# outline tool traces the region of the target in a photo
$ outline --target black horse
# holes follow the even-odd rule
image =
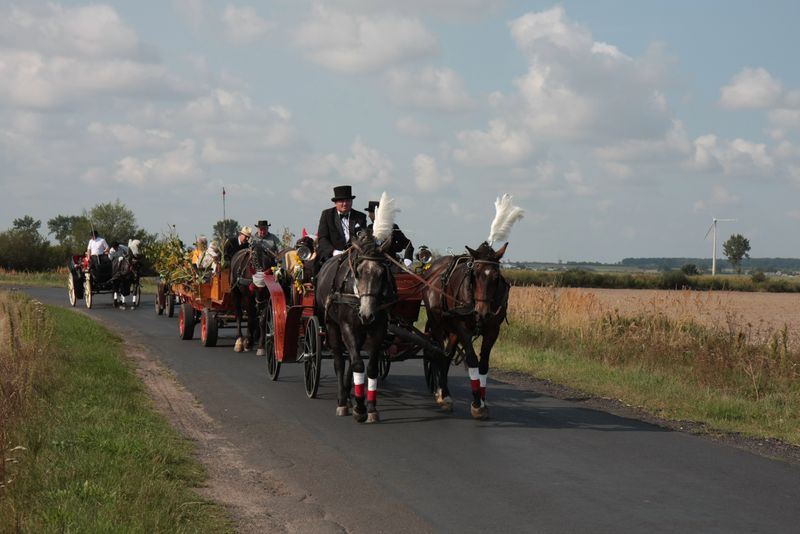
[[[489,416],[486,401],[486,386],[489,368],[490,352],[499,334],[501,324],[506,317],[509,285],[500,272],[500,261],[506,250],[508,242],[496,252],[485,241],[475,250],[466,247],[468,255],[438,257],[424,275],[427,285],[423,292],[423,299],[428,315],[428,328],[435,342],[446,345],[446,357],[432,356],[432,370],[436,375],[439,389],[435,392],[437,401],[445,410],[452,411],[452,400],[448,389],[447,378],[452,359],[459,347],[463,350],[470,377],[472,394],[471,413],[475,419],[485,419]],[[480,356],[476,355],[473,345],[476,336],[482,336]]]
[[[113,258],[111,269],[112,274],[109,282],[114,292],[114,305],[118,306],[126,307],[126,297],[131,294],[132,287],[137,287],[139,280],[139,257],[128,251],[124,255]],[[132,303],[135,308],[138,305],[137,298],[139,298],[138,292],[134,293]]]
[[[364,231],[352,239],[352,246],[343,254],[325,261],[317,274],[315,293],[315,312],[318,317],[323,317],[327,333],[326,340],[332,352],[338,381],[337,416],[347,416],[350,390],[349,380],[345,380],[344,357],[343,350],[347,350],[353,379],[355,403],[352,407],[354,419],[359,422],[376,422],[380,420],[376,405],[379,368],[379,352],[387,331],[388,317],[387,307],[396,299],[396,291],[386,254],[393,241],[387,238],[379,247],[370,231]],[[366,372],[368,380],[365,392],[365,370],[361,352],[362,348],[368,350],[369,356]]]
[[[252,247],[236,252],[231,260],[230,281],[231,293],[234,301],[237,326],[237,337],[234,348],[235,352],[248,351],[254,343],[254,337],[258,334],[258,342],[257,355],[262,357],[265,353],[265,329],[266,307],[269,303],[268,291],[264,282],[264,276],[271,272],[272,267],[277,264],[275,256],[267,250],[261,247]],[[247,337],[243,337],[242,332],[243,309],[247,309]]]

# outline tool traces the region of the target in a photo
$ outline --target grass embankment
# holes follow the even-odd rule
[[[515,287],[512,291],[509,306],[510,325],[505,326],[493,354],[494,365],[504,369],[521,371],[598,396],[618,399],[667,419],[705,422],[712,428],[760,437],[775,437],[800,446],[800,353],[786,328],[766,333],[761,331],[755,336],[750,325],[729,323],[724,329],[701,326],[692,317],[670,318],[655,308],[644,308],[633,316],[622,316],[617,312],[600,309],[591,294],[570,289]],[[691,298],[689,291],[674,298]]]
[[[191,490],[206,477],[201,466],[191,459],[191,447],[154,410],[138,378],[125,361],[120,340],[89,319],[66,310],[43,306],[20,295],[0,294],[0,437],[0,457],[7,458],[0,488],[0,532],[167,532],[230,531],[223,509],[201,498]]]
[[[755,292],[800,292],[800,280],[795,277],[767,277],[759,273],[750,276],[742,275],[720,275],[714,276],[706,275],[686,276],[682,271],[672,271],[661,273],[598,272],[574,269],[559,272],[505,269],[502,274],[513,285],[518,286],[603,288],[616,289],[674,289],[719,290]]]
[[[48,287],[62,287],[66,291],[69,272],[66,268],[60,268],[55,270],[39,272],[11,271],[0,268],[0,286],[13,284],[23,286]],[[146,277],[141,279],[142,292],[146,294],[156,294],[157,283],[153,278]]]

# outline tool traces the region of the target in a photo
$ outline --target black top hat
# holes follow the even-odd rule
[[[258,228],[264,227],[268,228],[270,225],[267,220],[259,220],[256,225],[256,227],[260,227]]]
[[[351,200],[357,198],[352,194],[352,190],[350,185],[343,185],[334,187],[334,195],[331,200],[335,202],[339,200]]]
[[[375,211],[375,209],[379,207],[379,202],[377,201],[369,201],[368,206],[365,210],[366,212],[370,212],[370,213]]]

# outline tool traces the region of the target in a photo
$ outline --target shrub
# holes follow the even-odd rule
[[[752,282],[758,284],[762,283],[766,281],[766,275],[760,270],[756,270],[751,274],[751,278]]]
[[[694,264],[684,264],[680,269],[685,275],[690,276],[694,276],[700,274],[699,268]]]
[[[682,271],[670,271],[662,274],[661,276],[660,287],[663,289],[682,289],[690,286],[687,277]]]

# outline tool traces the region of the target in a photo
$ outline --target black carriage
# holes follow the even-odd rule
[[[105,255],[94,256],[95,260],[90,260],[86,255],[73,255],[68,264],[69,273],[67,282],[68,296],[71,306],[76,306],[78,300],[83,299],[87,308],[93,308],[93,295],[114,293],[117,288],[118,279],[115,279],[112,259]],[[130,294],[134,296],[133,303],[134,308],[139,306],[141,299],[141,283],[138,271],[138,262],[135,257],[131,255],[128,265],[128,272],[131,276],[131,283]],[[118,302],[114,299],[113,306],[117,306]]]

